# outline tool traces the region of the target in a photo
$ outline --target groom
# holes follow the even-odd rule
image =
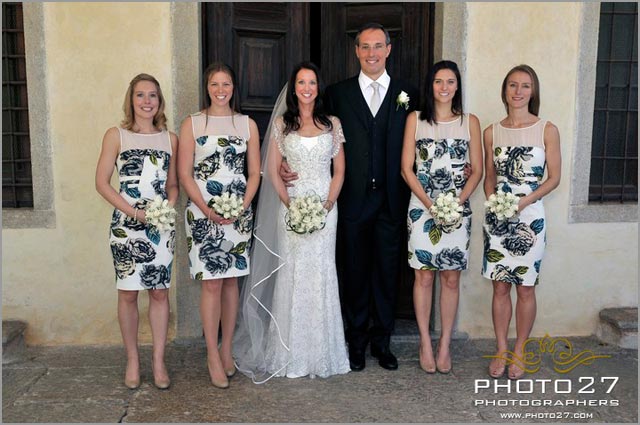
[[[344,274],[342,278],[342,291],[351,369],[358,372],[364,369],[366,345],[370,340],[372,356],[377,358],[381,367],[391,370],[398,369],[397,359],[390,350],[390,336],[394,328],[394,315],[400,254],[407,247],[401,246],[401,237],[406,221],[409,192],[400,174],[402,145],[406,117],[418,104],[419,92],[411,84],[389,76],[384,66],[391,50],[390,35],[381,24],[369,23],[360,28],[355,39],[355,53],[360,63],[361,71],[358,75],[328,87],[325,98],[328,112],[340,118],[345,138],[346,175],[339,199],[339,233],[344,247],[343,254]],[[409,101],[402,104],[400,93],[408,94]],[[374,322],[369,330],[370,317]]]

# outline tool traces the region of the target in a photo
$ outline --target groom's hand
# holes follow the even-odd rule
[[[471,164],[467,162],[464,167],[463,172],[464,178],[467,179],[469,178],[472,173],[472,169]]]
[[[287,163],[284,159],[281,164],[280,170],[279,174],[285,185],[285,187],[293,187],[292,181],[298,179],[298,174],[292,171]]]

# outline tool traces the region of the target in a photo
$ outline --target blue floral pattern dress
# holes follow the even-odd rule
[[[200,112],[191,116],[195,144],[194,169],[194,179],[208,205],[212,205],[214,196],[229,193],[243,198],[246,191],[245,160],[249,136],[249,116],[237,114],[232,116],[208,116]],[[253,214],[250,206],[234,223],[227,225],[220,225],[208,219],[205,213],[189,200],[186,209],[186,228],[191,279],[199,280],[216,279],[248,275],[250,265],[249,258],[250,240],[253,223]]]
[[[418,117],[415,136],[416,144],[416,175],[428,197],[434,201],[440,193],[454,193],[457,198],[466,183],[464,175],[464,166],[467,161],[470,138],[469,127],[469,115],[465,114],[452,121],[431,124],[419,118],[420,111],[415,111]],[[407,221],[408,231],[408,261],[411,268],[425,270],[466,270],[468,262],[471,227],[471,211],[468,199],[463,205],[462,219],[453,225],[437,225],[430,212],[413,192],[409,204]]]
[[[171,273],[175,242],[175,229],[161,232],[154,226],[148,225],[129,217],[118,209],[114,209],[110,227],[110,244],[115,268],[117,289],[124,290],[167,289],[170,285]],[[165,131],[154,134],[141,134],[118,128],[120,135],[120,152],[116,162],[120,185],[120,194],[130,205],[143,210],[149,202],[159,195],[166,199],[166,182],[172,150],[169,132]]]
[[[543,203],[541,198],[510,219],[498,220],[495,213],[486,213],[483,231],[484,237],[484,250],[482,275],[489,279],[519,285],[531,286],[539,284],[539,274],[546,243],[546,223]],[[493,124],[493,151],[497,180],[496,191],[511,192],[520,197],[525,196],[538,188],[543,177],[546,165],[544,142],[544,129],[547,121],[541,120],[529,127],[514,129],[506,128],[498,123]]]

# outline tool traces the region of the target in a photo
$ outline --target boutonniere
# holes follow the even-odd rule
[[[396,100],[396,112],[400,106],[404,107],[406,109],[404,110],[408,110],[410,98],[406,92],[402,91],[401,91]]]

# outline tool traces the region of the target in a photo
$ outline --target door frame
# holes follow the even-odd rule
[[[184,118],[198,109],[200,105],[202,65],[202,43],[201,39],[202,23],[201,3],[173,2],[169,4],[171,19],[170,29],[171,45],[171,62],[172,76],[170,90],[165,90],[169,108],[169,127],[177,130]],[[184,222],[178,219],[176,230],[176,248],[175,252],[173,284],[170,291],[170,300],[176,307],[170,311],[170,322],[169,339],[177,343],[191,343],[202,338],[202,329],[198,309],[200,293],[200,285],[190,279]],[[457,62],[462,72],[464,85],[466,83],[466,52],[467,46],[465,32],[468,17],[465,3],[439,3],[435,4],[433,19],[433,60],[438,61],[444,58]],[[183,215],[187,197],[182,190],[177,205],[179,213]]]

